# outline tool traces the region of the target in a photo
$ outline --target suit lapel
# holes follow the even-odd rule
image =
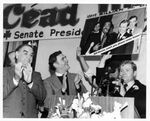
[[[69,73],[67,74],[69,89],[69,95],[75,95],[76,93],[75,87],[74,84],[74,75],[73,75]],[[57,90],[61,89],[62,85],[60,81],[56,75],[54,75],[56,74],[52,75],[51,80],[52,78],[51,82],[55,89]]]
[[[59,89],[63,86],[62,85],[60,81],[56,75],[54,75],[56,74],[52,75],[51,79],[52,77],[52,82],[53,86],[57,89]]]
[[[72,81],[71,76],[69,73],[67,74],[68,80],[69,90],[69,94],[73,93],[71,92],[72,88],[71,90],[72,86],[71,79]]]
[[[125,96],[129,96],[133,95],[134,88],[132,87],[137,84],[135,82],[130,89],[126,92]]]
[[[12,80],[14,75],[15,69],[14,65],[13,67],[10,67],[10,69],[8,69],[11,79],[12,77]]]

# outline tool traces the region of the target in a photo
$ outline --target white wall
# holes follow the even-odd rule
[[[147,56],[147,50],[146,52],[147,49],[145,48],[149,47],[147,45],[147,37],[146,36],[148,35],[143,35],[141,45],[141,47],[138,60],[134,61],[137,66],[137,77],[136,78],[142,83],[146,85],[146,80],[147,82],[146,78],[147,70],[146,72],[147,65],[147,61],[146,61],[147,59],[146,54]]]

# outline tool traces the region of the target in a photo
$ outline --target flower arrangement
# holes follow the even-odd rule
[[[78,94],[77,98],[73,99],[71,106],[67,107],[65,105],[65,100],[64,100],[60,98],[59,97],[59,102],[55,107],[55,111],[53,111],[49,117],[52,118],[104,118],[119,119],[121,118],[121,114],[120,113],[124,108],[128,106],[127,102],[123,105],[115,101],[114,104],[114,111],[112,112],[104,112],[106,111],[102,112],[101,109],[103,108],[99,105],[95,105],[92,101],[90,97],[90,95],[87,91],[87,93],[84,93],[83,96],[81,96]]]
[[[73,118],[73,112],[70,107],[67,107],[66,105],[66,101],[60,97],[59,98],[59,103],[57,103],[57,105],[53,108],[55,109],[51,109],[49,112],[49,113],[48,117],[51,118]]]
[[[84,93],[82,98],[81,96],[80,98],[80,95],[78,95],[78,99],[74,99],[72,104],[71,107],[71,108],[75,110],[77,115],[77,118],[91,118],[91,115],[94,114],[100,114],[101,112],[101,106],[93,104],[93,103],[90,97],[90,95],[87,91],[87,93]]]

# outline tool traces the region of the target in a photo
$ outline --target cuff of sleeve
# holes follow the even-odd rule
[[[61,90],[62,95],[66,95],[64,94],[66,93]]]
[[[77,92],[81,92],[81,85],[79,85],[79,89],[78,87]]]
[[[33,85],[33,82],[32,82],[28,84],[28,87],[31,89]]]
[[[13,82],[15,86],[18,86],[19,82],[17,81],[13,78]]]
[[[95,74],[91,71],[90,67],[86,72],[83,73],[88,77],[91,77]]]
[[[103,60],[101,60],[97,66],[99,68],[104,68],[105,66],[105,61]]]

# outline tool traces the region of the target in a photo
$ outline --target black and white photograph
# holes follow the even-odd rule
[[[144,3],[133,4],[119,2],[119,3],[77,3],[38,3],[31,1],[34,3],[3,3],[3,31],[2,35],[3,39],[2,44],[3,48],[2,59],[3,64],[2,81],[2,114],[2,119],[19,118],[30,118],[71,119],[105,119],[109,120],[116,119],[146,119],[149,117],[148,106],[148,96],[147,61],[147,39],[147,12],[148,4]]]

